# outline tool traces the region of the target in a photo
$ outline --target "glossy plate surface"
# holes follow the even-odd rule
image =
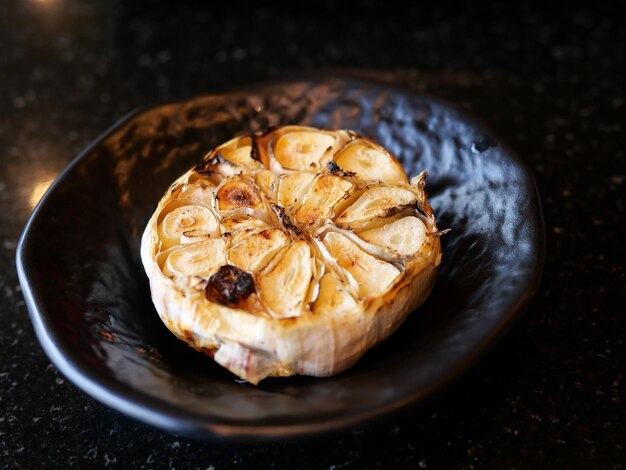
[[[544,233],[540,205],[533,179],[520,160],[481,124],[448,104],[397,86],[348,78],[322,78],[313,80],[279,83],[153,107],[128,116],[88,147],[58,178],[33,213],[18,247],[17,261],[20,280],[38,338],[53,362],[70,380],[95,398],[131,416],[173,432],[199,437],[264,438],[301,435],[352,426],[427,398],[467,370],[504,333],[537,289],[543,261]],[[140,264],[140,233],[170,182],[199,160],[212,147],[238,135],[284,123],[352,129],[380,142],[400,159],[410,177],[428,169],[427,190],[440,227],[453,229],[443,240],[444,256],[435,288],[427,302],[409,317],[396,333],[368,353],[355,367],[337,376],[324,379],[305,377],[264,380],[258,388],[241,382],[211,360],[174,338],[161,322],[151,303],[147,278]]]

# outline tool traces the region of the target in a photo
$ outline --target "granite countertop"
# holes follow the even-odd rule
[[[162,2],[106,2],[67,0],[11,0],[0,5],[0,307],[0,468],[50,467],[203,468],[255,467],[286,468],[411,468],[537,467],[624,468],[626,460],[626,370],[625,265],[626,123],[626,35],[621,12],[602,6],[534,9],[524,3],[454,8],[444,3],[395,10],[369,1],[349,14],[338,14],[330,2],[299,2],[290,7],[243,7],[237,4],[206,8],[203,1],[175,9]],[[80,149],[127,112],[141,105],[329,67],[367,68],[371,73],[392,76],[466,107],[489,124],[534,170],[543,203],[547,232],[547,260],[542,286],[527,313],[499,346],[463,380],[431,402],[392,420],[341,434],[306,440],[253,445],[206,443],[169,435],[141,424],[98,403],[67,382],[50,363],[35,338],[13,264],[17,240],[28,215],[51,181]]]

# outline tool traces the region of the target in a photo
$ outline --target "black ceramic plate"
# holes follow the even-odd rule
[[[173,432],[206,437],[254,438],[298,435],[348,427],[401,408],[430,396],[469,368],[503,333],[525,306],[538,285],[543,257],[543,224],[534,180],[519,159],[483,126],[451,106],[401,87],[352,79],[325,78],[308,81],[281,83],[153,107],[128,116],[88,147],[58,178],[35,210],[23,234],[16,256],[20,280],[39,341],[56,366],[73,382],[95,398],[131,416]],[[424,168],[431,173],[426,185],[440,227],[453,229],[443,240],[444,255],[436,286],[427,302],[410,317],[393,336],[369,352],[355,367],[332,378],[267,379],[258,387],[238,382],[235,377],[173,337],[161,322],[151,303],[148,283],[140,262],[140,234],[167,186],[213,146],[244,133],[282,124],[306,124],[326,128],[350,128],[379,141],[400,159],[411,177]]]

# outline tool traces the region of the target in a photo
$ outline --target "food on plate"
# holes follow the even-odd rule
[[[430,293],[441,258],[439,231],[424,189],[426,171],[409,180],[400,163],[383,147],[351,130],[331,131],[299,126],[287,126],[232,139],[209,152],[202,161],[175,181],[159,203],[143,234],[141,256],[150,283],[153,302],[163,322],[175,335],[243,379],[255,384],[267,377],[296,375],[329,376],[351,367],[370,348],[389,336]]]

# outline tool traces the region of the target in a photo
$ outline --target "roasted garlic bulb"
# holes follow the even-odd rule
[[[163,197],[148,224],[142,240],[142,259],[150,282],[153,302],[164,323],[175,335],[243,379],[256,384],[265,377],[295,375],[331,376],[351,366],[370,348],[391,334],[430,293],[441,257],[438,228],[424,191],[425,171],[409,181],[399,162],[386,149],[352,131],[327,131],[307,127],[289,126],[232,140],[211,151],[199,164],[175,181]]]

